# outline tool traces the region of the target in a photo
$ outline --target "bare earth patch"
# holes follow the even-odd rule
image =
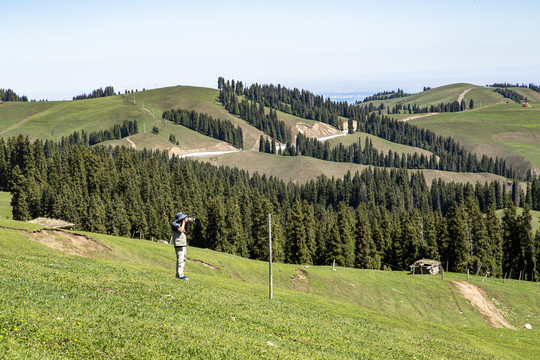
[[[482,288],[467,282],[453,281],[453,283],[459,291],[463,297],[467,299],[484,319],[486,319],[491,327],[514,329],[516,328],[508,322],[502,315],[494,304],[490,300],[485,292]]]
[[[137,145],[132,141],[130,137],[126,137],[126,141],[128,141],[134,150],[135,149],[137,148]]]
[[[306,292],[308,291],[309,287],[308,273],[305,270],[301,269],[296,269],[296,274],[293,276],[291,278],[293,285],[294,289]]]
[[[219,270],[219,268],[215,266],[205,262],[201,260],[196,259],[188,258],[188,260],[194,261],[194,262],[202,264],[202,265],[207,267],[213,270]]]
[[[42,230],[33,233],[32,240],[40,243],[57,250],[73,255],[84,256],[86,257],[94,253],[99,253],[113,251],[110,248],[89,237],[83,235],[66,232],[58,230]]]
[[[424,117],[440,114],[437,112],[431,112],[433,113],[428,113],[424,114],[416,115],[411,116],[400,119],[397,120],[399,121],[407,121]]]
[[[168,150],[170,156],[174,155],[178,156],[187,154],[196,153],[218,152],[225,151],[231,151],[236,150],[233,146],[224,142],[222,142],[205,148],[185,150],[175,146]]]
[[[301,133],[307,137],[314,138],[318,138],[327,136],[332,135],[340,134],[341,132],[340,130],[330,125],[320,122],[318,122],[311,124],[300,122],[296,124],[297,131]]]
[[[461,102],[466,94],[473,89],[471,88],[464,90],[463,92],[458,95],[457,102],[461,104]]]

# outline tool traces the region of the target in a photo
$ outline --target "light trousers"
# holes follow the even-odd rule
[[[176,255],[177,255],[176,272],[176,277],[179,278],[183,276],[184,276],[184,268],[187,257],[187,246],[177,246],[179,247],[175,247]]]

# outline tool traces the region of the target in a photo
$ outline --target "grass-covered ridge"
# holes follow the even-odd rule
[[[14,229],[21,223],[0,221],[0,280],[2,288],[0,320],[0,354],[7,358],[103,358],[280,358],[313,359],[378,358],[382,359],[439,358],[511,359],[516,358],[535,358],[540,351],[537,340],[540,323],[540,301],[537,284],[489,279],[482,283],[482,278],[472,277],[471,282],[482,286],[507,314],[507,318],[518,330],[488,328],[486,322],[456,290],[451,281],[464,279],[464,275],[447,274],[444,281],[438,276],[410,276],[402,272],[388,272],[322,267],[274,264],[274,300],[268,301],[267,264],[197,248],[189,248],[187,269],[190,279],[187,283],[174,279],[174,255],[172,247],[151,242],[93,234],[86,234],[109,248],[98,252],[89,252],[86,257],[69,255],[33,241],[34,233]],[[533,331],[521,330],[524,321],[533,325]],[[219,269],[215,271],[204,264],[211,264]]]
[[[412,124],[429,129],[441,135],[453,137],[468,149],[479,154],[487,154],[505,159],[515,167],[522,169],[528,167],[535,169],[540,169],[540,141],[540,111],[539,102],[531,102],[533,107],[527,108],[513,102],[483,107],[479,109],[460,113],[447,113],[411,120]]]

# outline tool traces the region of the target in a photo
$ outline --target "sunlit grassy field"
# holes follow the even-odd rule
[[[0,218],[11,218],[11,194],[8,192],[0,192]]]
[[[515,167],[523,168],[528,166],[540,170],[540,106],[525,108],[518,104],[512,103],[493,105],[476,110],[459,113],[447,113],[411,120],[411,124],[430,129],[441,135],[452,136],[468,149],[478,153],[493,156],[498,156],[506,160]]]
[[[274,300],[268,300],[268,267],[266,263],[190,247],[186,269],[191,280],[182,283],[174,278],[174,253],[172,247],[146,241],[87,234],[108,248],[81,256],[69,255],[32,241],[34,234],[16,229],[29,227],[24,223],[0,220],[0,357],[33,359],[52,358],[178,358],[357,359],[429,359],[456,359],[463,358],[486,359],[536,359],[540,353],[540,345],[537,340],[540,323],[540,301],[538,284],[490,279],[472,277],[471,282],[482,286],[507,314],[507,318],[519,330],[491,329],[470,304],[457,293],[451,281],[466,279],[463,274],[446,274],[444,281],[438,276],[410,276],[403,272],[387,272],[325,267],[274,264]],[[524,320],[532,325],[534,330],[521,330]]]

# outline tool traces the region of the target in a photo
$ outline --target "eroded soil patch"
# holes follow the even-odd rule
[[[508,322],[502,315],[497,307],[491,302],[486,293],[482,288],[470,283],[458,281],[454,281],[452,282],[459,291],[462,296],[467,299],[484,319],[486,319],[491,327],[514,329],[516,328]]]
[[[309,284],[308,275],[307,271],[306,271],[302,269],[296,269],[296,274],[291,277],[292,282],[293,284],[293,288],[300,291],[307,292],[309,288]]]
[[[88,257],[92,254],[113,251],[110,248],[89,237],[83,235],[66,232],[58,230],[41,230],[34,233],[30,239],[60,251],[65,252],[71,255],[76,255]]]
[[[215,266],[205,262],[201,260],[196,259],[188,258],[188,260],[194,261],[194,262],[202,264],[202,265],[207,267],[213,270],[219,270],[219,268]]]

